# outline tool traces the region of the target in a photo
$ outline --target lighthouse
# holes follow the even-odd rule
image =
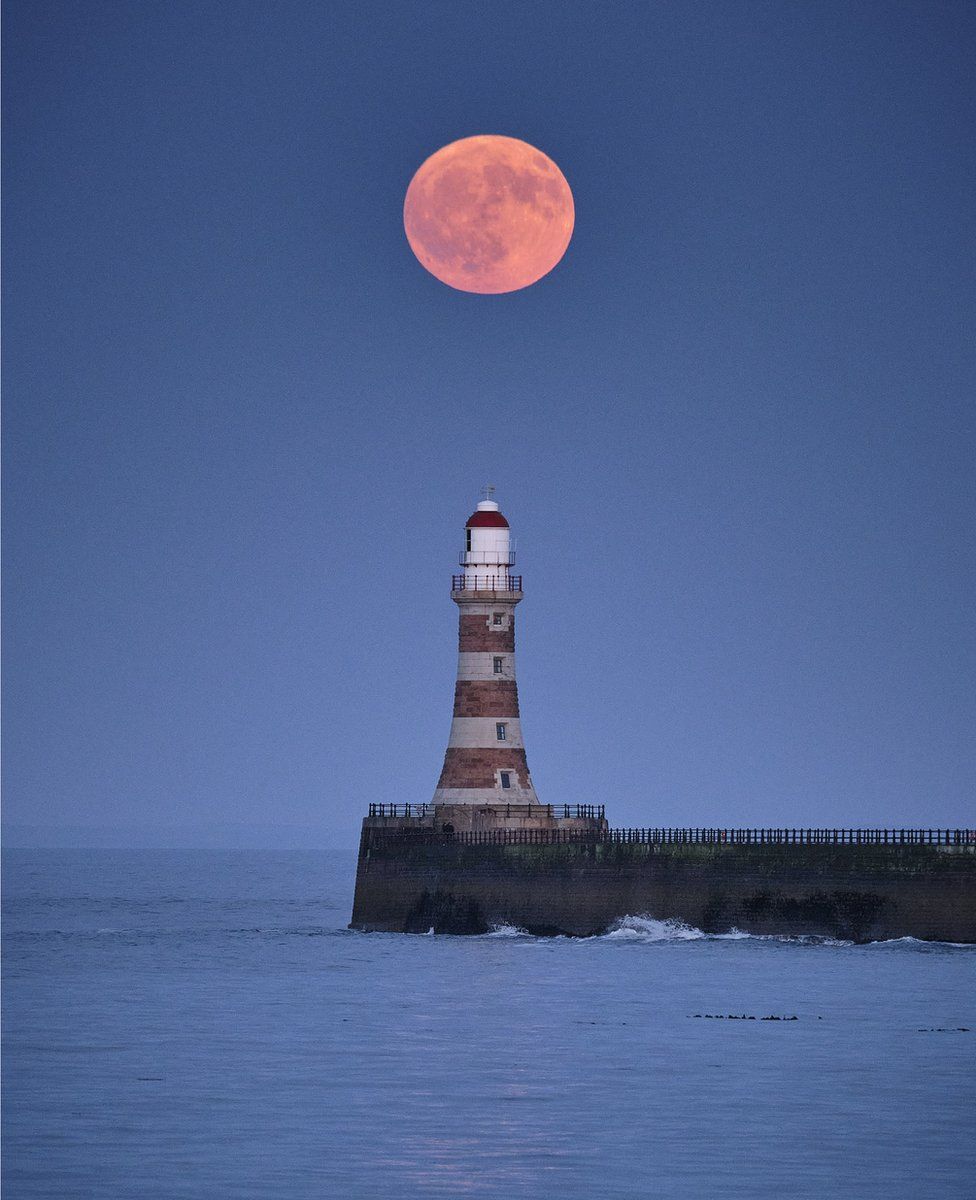
[[[515,664],[515,609],[523,597],[521,576],[512,574],[514,551],[509,524],[494,498],[494,489],[490,486],[465,525],[464,546],[459,558],[460,573],[453,576],[451,595],[459,610],[459,651],[451,730],[443,766],[433,798],[434,805],[534,805],[539,803],[529,774],[520,721]]]
[[[540,920],[529,911],[505,917],[506,897],[489,923],[483,917],[481,896],[472,891],[470,875],[445,855],[484,853],[484,848],[597,844],[609,836],[603,804],[539,803],[529,772],[521,728],[515,666],[515,609],[523,597],[521,576],[513,574],[514,549],[509,526],[489,486],[465,526],[458,573],[452,576],[451,595],[459,612],[459,654],[450,733],[443,766],[431,803],[413,799],[372,802],[363,821],[352,928],[455,933],[486,932],[492,923],[511,923],[542,932],[553,932],[547,909],[551,881],[526,871],[530,904],[539,904]],[[491,872],[474,871],[491,888]],[[423,881],[415,887],[414,867],[420,871]]]

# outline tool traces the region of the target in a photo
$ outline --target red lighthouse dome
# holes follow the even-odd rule
[[[506,518],[497,510],[482,510],[478,508],[467,521],[466,528],[509,528],[509,524]]]

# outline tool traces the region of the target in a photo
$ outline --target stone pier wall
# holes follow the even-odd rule
[[[418,844],[372,837],[366,829],[359,862],[352,925],[355,929],[409,932],[480,933],[497,924],[515,925],[537,934],[596,935],[627,914],[677,919],[707,932],[742,931],[765,934],[809,934],[865,941],[910,936],[922,939],[976,943],[976,854],[973,847],[809,845],[654,845],[599,842],[549,845],[464,845],[441,842]]]

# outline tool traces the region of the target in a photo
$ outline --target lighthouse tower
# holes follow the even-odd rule
[[[509,525],[493,498],[494,489],[490,487],[465,526],[465,547],[460,556],[461,573],[453,577],[451,595],[459,609],[459,655],[451,731],[441,775],[433,798],[434,805],[538,804],[528,769],[520,724],[515,667],[515,607],[523,597],[521,576],[510,574],[515,561]]]

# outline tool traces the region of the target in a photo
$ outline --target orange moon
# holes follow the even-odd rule
[[[506,136],[486,135],[465,138],[444,146],[422,164],[409,184],[404,204],[404,226],[408,241],[419,262],[440,281],[460,291],[485,294],[505,293],[527,287],[551,271],[562,258],[572,235],[575,217],[572,193],[560,169],[548,156],[526,142]]]

